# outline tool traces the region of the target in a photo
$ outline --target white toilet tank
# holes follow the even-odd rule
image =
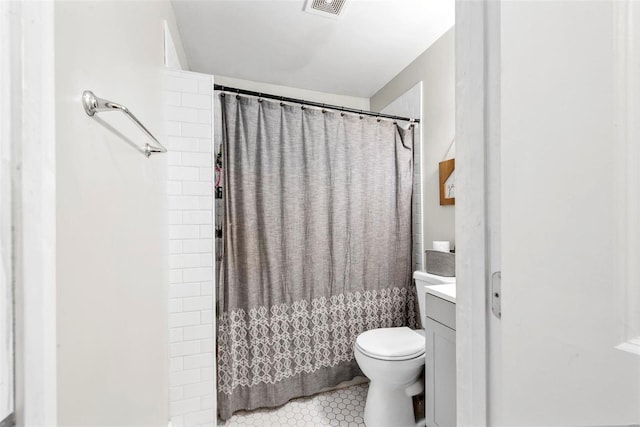
[[[415,271],[413,276],[416,288],[416,293],[419,303],[420,319],[422,324],[424,325],[424,316],[426,315],[425,306],[425,286],[426,286],[456,283],[456,277],[450,277],[440,276],[420,271]]]

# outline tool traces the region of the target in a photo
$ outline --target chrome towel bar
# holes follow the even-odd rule
[[[92,91],[85,90],[82,95],[82,103],[85,111],[89,116],[93,116],[97,113],[107,111],[119,111],[123,113],[141,130],[154,142],[156,146],[153,146],[147,143],[143,147],[135,146],[139,151],[147,157],[149,157],[155,153],[165,153],[167,150],[136,117],[126,106],[97,97]]]

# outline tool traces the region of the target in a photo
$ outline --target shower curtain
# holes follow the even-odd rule
[[[412,241],[411,208],[413,165],[413,128],[403,129],[389,120],[227,94],[221,94],[223,148],[224,216],[221,282],[218,289],[218,328],[217,332],[218,406],[221,419],[227,419],[237,410],[279,406],[292,398],[312,394],[361,374],[353,357],[353,345],[358,334],[372,328],[415,325],[415,297],[412,284]]]

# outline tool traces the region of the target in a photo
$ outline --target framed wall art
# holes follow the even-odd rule
[[[439,163],[439,172],[440,194],[440,205],[455,205],[455,159],[450,159]]]

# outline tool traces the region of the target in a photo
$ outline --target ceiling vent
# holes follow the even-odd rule
[[[345,7],[346,0],[307,0],[307,2],[304,10],[310,13],[326,17],[335,19],[339,18],[344,11]]]

